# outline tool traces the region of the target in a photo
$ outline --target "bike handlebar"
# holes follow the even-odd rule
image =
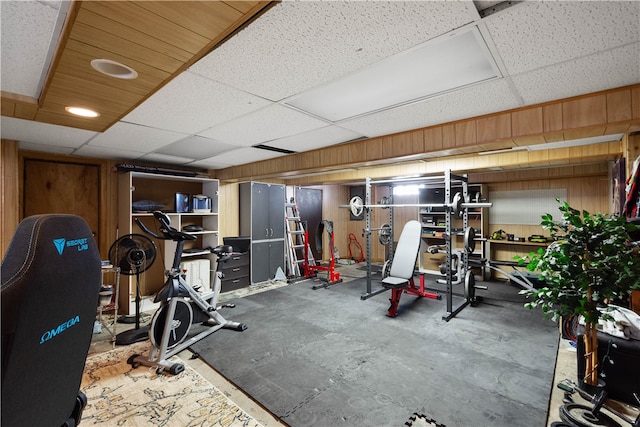
[[[161,223],[160,231],[162,232],[162,236],[152,231],[138,218],[135,219],[136,224],[146,233],[158,239],[178,241],[192,240],[196,240],[197,236],[182,232],[170,226],[170,221],[167,215],[159,211],[155,211],[153,214],[155,218]]]

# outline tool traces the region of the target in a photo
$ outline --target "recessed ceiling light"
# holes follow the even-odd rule
[[[100,116],[98,112],[85,108],[68,106],[70,107],[65,107],[65,111],[66,111],[71,114],[83,117],[87,117],[92,118]]]
[[[108,76],[121,79],[133,79],[137,78],[138,74],[134,69],[130,67],[115,61],[106,59],[95,59],[91,61],[91,66],[97,71]]]

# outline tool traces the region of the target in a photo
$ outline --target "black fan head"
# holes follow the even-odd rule
[[[128,234],[117,239],[112,245],[109,251],[109,259],[115,267],[119,267],[122,274],[129,275],[140,274],[149,268],[155,260],[157,252],[154,242],[149,238],[140,234]]]

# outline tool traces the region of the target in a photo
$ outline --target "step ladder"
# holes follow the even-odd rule
[[[285,219],[287,231],[287,240],[288,244],[287,253],[288,262],[287,264],[289,277],[293,278],[304,277],[304,272],[301,266],[304,262],[306,253],[308,265],[316,265],[311,249],[309,245],[304,223],[301,219],[298,212],[297,206],[292,197],[290,202],[285,204],[286,208],[286,215]]]

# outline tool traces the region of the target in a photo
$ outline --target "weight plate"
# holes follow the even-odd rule
[[[383,266],[382,275],[383,278],[389,277],[390,273],[391,266],[391,262],[390,260],[386,260]]]
[[[475,301],[475,277],[471,270],[467,270],[465,277],[464,287],[464,291],[465,297],[468,301]]]
[[[475,236],[475,232],[474,228],[470,227],[468,227],[465,232],[464,237],[464,247],[468,254],[469,253],[473,253],[475,249],[475,243],[476,245]]]
[[[595,415],[591,414],[591,408],[583,405],[571,403],[564,405],[560,408],[560,416],[562,420],[573,424],[580,427],[598,427],[602,426],[611,427],[621,427],[621,425],[614,420],[612,418],[601,412]]]
[[[362,215],[362,214],[364,210],[364,204],[362,198],[359,196],[356,196],[352,197],[349,203],[351,211],[352,214],[357,217]]]
[[[380,201],[380,205],[386,205],[381,208],[385,209],[389,209],[389,205],[391,204],[391,199],[389,196],[384,196]]]
[[[451,204],[454,216],[460,216],[462,211],[462,208],[463,198],[460,192],[457,192],[454,196]]]
[[[386,223],[381,226],[381,227],[379,231],[379,241],[382,245],[386,245],[385,246],[389,244],[391,240],[391,226]]]

